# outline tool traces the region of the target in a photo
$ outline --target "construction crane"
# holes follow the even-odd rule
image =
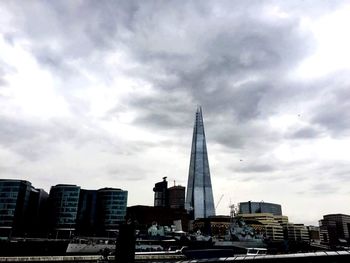
[[[215,207],[216,210],[221,201],[224,196],[224,194],[222,194],[220,198]]]

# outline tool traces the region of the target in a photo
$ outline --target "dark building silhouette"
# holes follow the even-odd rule
[[[168,183],[166,180],[167,177],[163,177],[163,181],[156,183],[154,189],[153,187],[154,195],[154,206],[157,207],[167,207],[168,205]]]
[[[333,247],[337,245],[345,245],[350,243],[350,215],[340,214],[329,214],[322,217],[324,218],[319,221],[320,229],[320,235],[321,243],[329,245]]]
[[[61,184],[52,187],[50,193],[51,223],[51,229],[55,237],[64,238],[68,238],[78,234],[81,235],[114,236],[119,226],[125,219],[127,202],[127,191],[115,188],[104,188],[97,190],[90,190],[80,189],[80,187],[75,185],[65,185]]]
[[[42,189],[38,189],[32,188],[31,190],[28,207],[29,211],[28,216],[26,220],[28,223],[28,227],[27,232],[29,236],[34,237],[40,237],[45,236],[48,231],[48,202],[49,194]]]
[[[115,188],[104,188],[97,190],[85,190],[76,185],[60,184],[51,187],[50,194],[46,193],[43,189],[37,189],[32,186],[30,182],[24,180],[0,179],[0,237],[38,237],[69,238],[75,235],[102,236],[109,236],[113,232],[114,236],[120,224],[125,220],[127,201],[127,196],[128,192]]]
[[[185,200],[185,187],[181,186],[174,186],[168,188],[169,206],[171,208],[184,208]]]
[[[201,107],[198,107],[196,114],[192,142],[191,154],[186,198],[185,207],[193,219],[204,218],[215,215],[215,210],[212,189],[207,150],[202,113]]]
[[[95,235],[97,231],[97,190],[89,190],[81,189],[80,192],[78,211],[77,220],[77,224],[78,232],[80,235],[91,236]]]
[[[24,180],[4,179],[0,179],[0,236],[6,237],[17,236],[26,236],[35,233],[41,233],[45,230],[44,225],[39,222],[45,223],[41,219],[43,215],[44,211],[43,212],[45,202],[47,198],[47,193],[41,189],[35,189],[30,182]]]
[[[281,205],[272,203],[260,202],[255,202],[250,201],[246,202],[243,202],[239,203],[239,213],[242,214],[264,213],[270,213],[276,216],[277,215],[281,216],[282,214],[282,210]]]
[[[186,210],[178,208],[174,209],[167,207],[157,207],[137,205],[138,206],[132,206],[127,208],[127,215],[126,217],[131,219],[136,222],[138,229],[145,230],[149,227],[155,222],[159,225],[165,226],[169,226],[173,225],[175,220],[181,220],[183,230],[186,231],[188,230],[188,215]]]

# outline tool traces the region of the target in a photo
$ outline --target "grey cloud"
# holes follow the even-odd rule
[[[350,85],[350,79],[348,82],[343,84],[342,86],[336,85],[334,89],[326,93],[323,98],[324,99],[317,108],[313,117],[311,121],[325,128],[334,136],[348,135],[350,131],[350,114],[349,116],[350,108],[350,104],[349,100],[350,92],[349,88],[345,87],[341,87],[345,84],[346,86]]]
[[[311,139],[320,137],[322,135],[322,131],[313,127],[304,127],[291,132],[288,136],[288,138],[295,139]]]
[[[315,184],[308,192],[312,194],[321,195],[332,194],[338,191],[340,189],[336,185],[327,183],[317,183],[319,184]]]
[[[155,96],[151,96],[137,97],[129,100],[130,105],[138,109],[138,115],[133,122],[135,124],[150,127],[148,126],[153,126],[157,128],[178,129],[189,127],[189,124],[193,122],[193,114],[188,113],[194,111],[194,107],[187,101],[186,97],[187,96],[176,92],[172,93],[160,92]]]
[[[136,167],[137,166],[131,166],[127,168],[129,169],[125,169],[125,165],[122,169],[111,166],[111,167],[106,169],[106,174],[112,178],[118,178],[119,180],[138,181],[144,180],[147,176],[145,171]]]
[[[244,166],[239,168],[234,169],[238,172],[249,173],[256,173],[269,172],[276,171],[276,167],[273,166],[268,164],[249,164],[248,166]]]

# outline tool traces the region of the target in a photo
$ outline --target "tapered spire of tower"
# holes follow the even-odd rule
[[[190,163],[186,198],[185,207],[193,217],[193,219],[200,218],[206,218],[210,216],[215,215],[215,211],[213,197],[210,174],[209,166],[206,143],[203,120],[202,113],[202,109],[199,105],[196,112],[195,124],[193,134]]]

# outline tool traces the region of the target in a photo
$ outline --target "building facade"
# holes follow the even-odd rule
[[[89,236],[96,234],[97,230],[97,190],[89,190],[81,189],[80,192],[78,209],[77,220],[77,228],[78,232],[80,235]]]
[[[45,220],[41,221],[44,205],[47,198],[47,193],[41,189],[35,189],[30,182],[24,180],[4,179],[0,179],[0,236],[4,237],[21,236],[26,236],[35,233],[41,233],[45,230],[44,226]]]
[[[177,186],[169,187],[168,189],[169,203],[169,207],[172,208],[182,208],[183,210],[185,203],[185,187],[178,185]]]
[[[192,219],[205,218],[215,215],[215,211],[209,166],[209,164],[206,143],[206,139],[204,130],[204,126],[201,107],[198,107],[196,114],[192,142],[190,162],[185,207]]]
[[[329,214],[323,216],[323,219],[319,221],[320,229],[320,234],[321,244],[325,244],[330,246],[345,245],[350,243],[350,215],[340,214]]]
[[[237,216],[242,218],[242,219],[254,228],[257,232],[262,233],[264,234],[265,238],[266,238],[273,241],[280,241],[284,240],[284,233],[283,228],[279,221],[275,218],[273,214],[269,213],[250,213],[246,214],[238,214]],[[257,223],[248,223],[249,222],[255,222],[253,221],[257,221]]]
[[[156,183],[153,189],[154,193],[154,206],[157,207],[167,207],[168,205],[168,183],[166,180],[167,177],[163,177],[163,181]]]
[[[77,226],[77,218],[79,201],[80,191],[80,187],[75,185],[60,184],[51,187],[49,195],[50,211],[51,223],[51,227],[56,238],[69,238],[76,232]]]
[[[254,213],[270,213],[274,215],[282,215],[282,210],[281,205],[272,203],[260,202],[255,202],[249,201],[247,202],[243,202],[239,203],[239,213],[245,213],[243,214]]]
[[[104,235],[110,236],[114,236],[120,224],[125,220],[127,204],[127,200],[128,192],[117,188],[102,188],[97,191],[97,208],[98,214],[97,218],[98,224],[98,232]]]
[[[310,241],[310,237],[309,232],[306,226],[302,224],[298,224],[288,223],[283,225],[282,224],[284,231],[284,238],[287,240],[291,241],[308,242]]]

